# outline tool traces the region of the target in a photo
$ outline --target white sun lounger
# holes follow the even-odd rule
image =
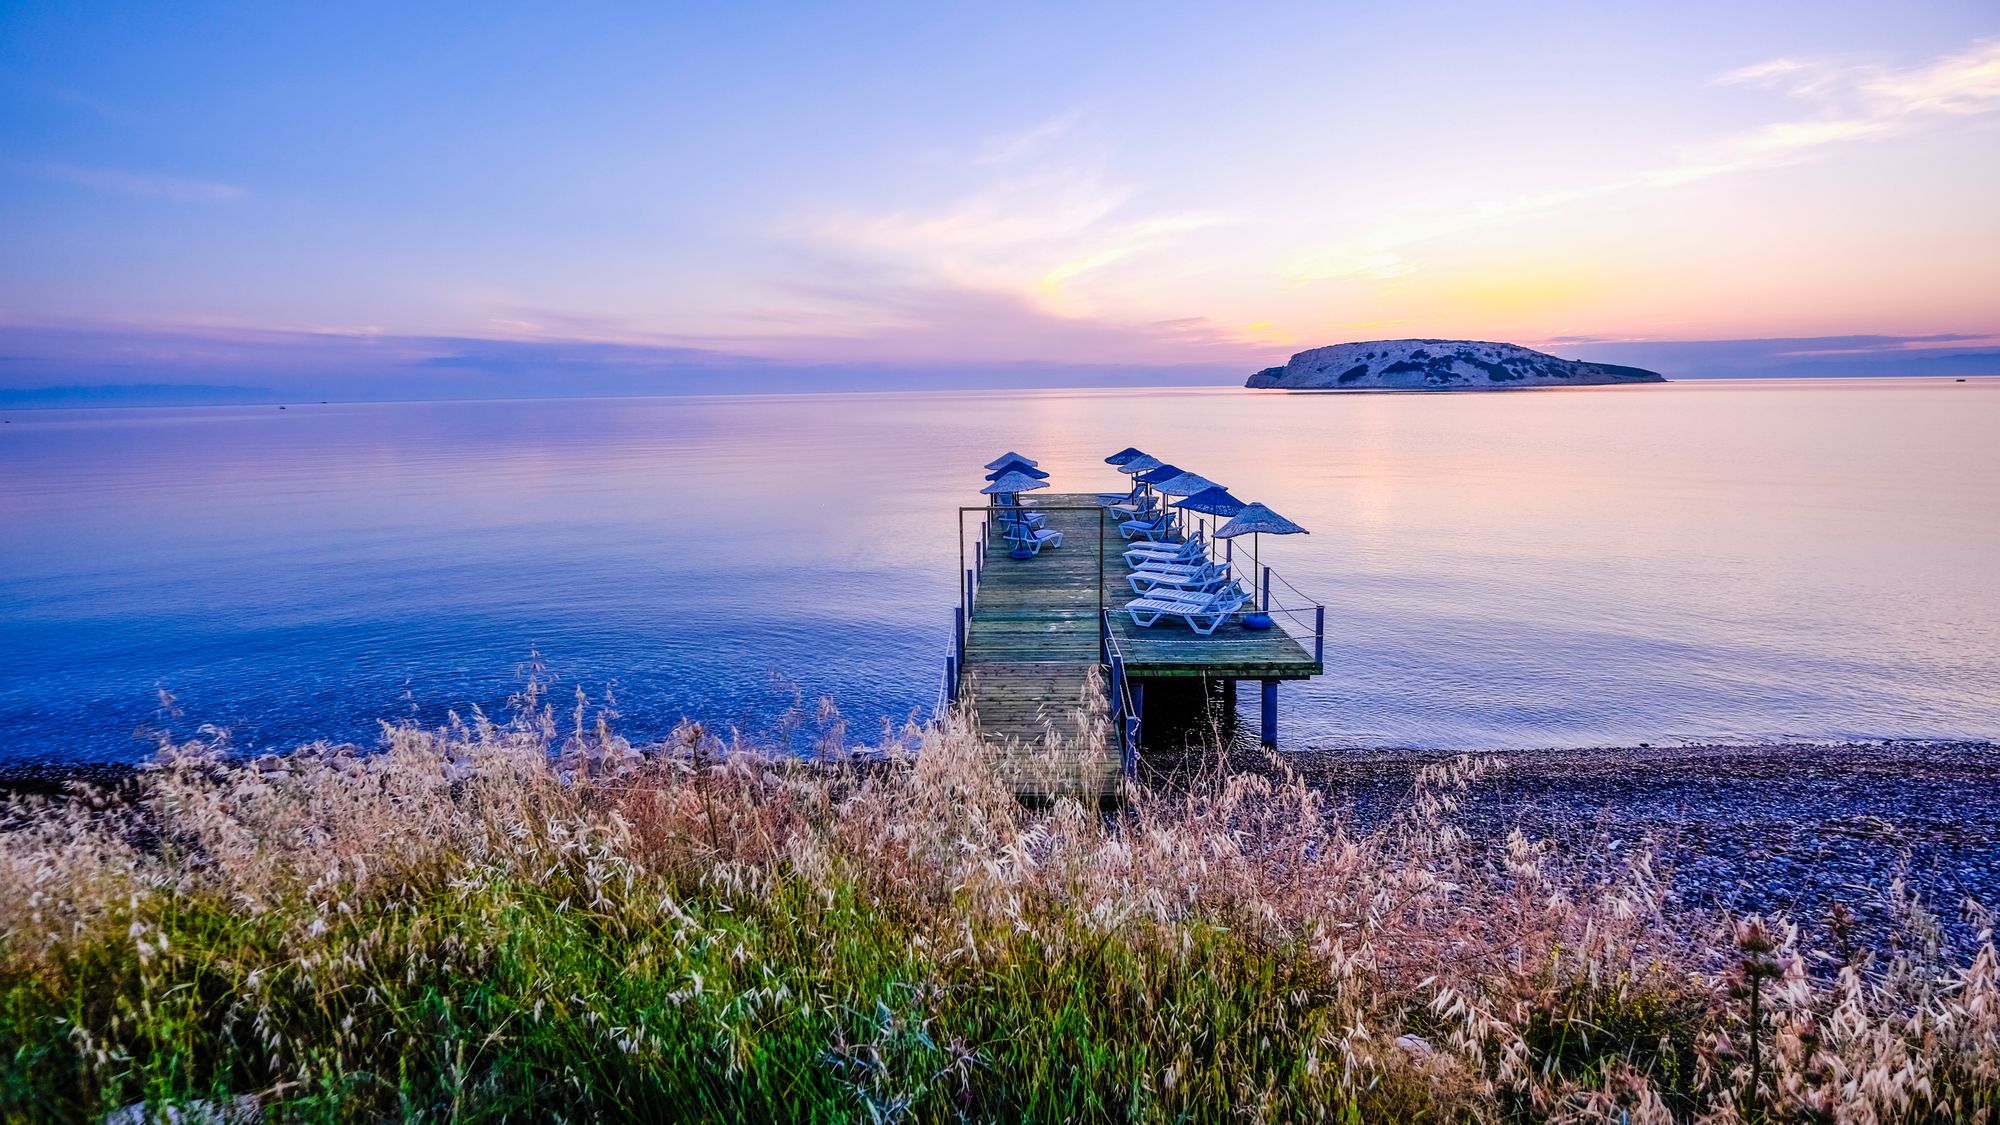
[[[1195,571],[1184,575],[1156,574],[1143,575],[1143,584],[1136,580],[1132,582],[1134,591],[1144,596],[1182,594],[1196,596],[1204,596],[1215,589],[1232,581],[1227,565],[1216,569]]]
[[[1229,566],[1209,563],[1194,566],[1166,566],[1141,568],[1128,575],[1128,582],[1135,593],[1143,594],[1155,588],[1206,589],[1229,578]]]
[[[1137,519],[1121,523],[1119,528],[1121,536],[1128,540],[1139,537],[1156,542],[1172,533],[1172,518],[1163,514],[1152,520]]]
[[[1017,523],[1024,523],[1031,527],[1039,528],[1045,525],[1047,517],[1045,513],[1023,510],[1003,510],[997,514],[1003,527],[1010,527]]]
[[[1184,619],[1193,631],[1201,635],[1212,635],[1227,618],[1249,600],[1239,586],[1232,583],[1199,600],[1177,596],[1145,597],[1133,600],[1126,607],[1135,625],[1149,628],[1163,617],[1178,617]]]
[[[1137,544],[1126,550],[1124,556],[1129,568],[1135,569],[1151,565],[1192,565],[1207,557],[1201,539],[1198,535],[1193,539],[1180,543],[1165,542]]]
[[[1007,541],[1012,547],[1026,549],[1032,554],[1038,554],[1043,546],[1061,548],[1063,541],[1063,533],[1059,531],[1022,526],[1018,526],[1008,530]]]

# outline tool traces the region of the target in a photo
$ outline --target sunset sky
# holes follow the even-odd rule
[[[881,365],[933,372],[936,381],[1012,363],[1240,374],[1316,344],[1407,335],[1500,339],[1610,360],[1768,365],[1799,357],[2000,351],[2000,7],[1987,1],[1937,4],[1165,5],[424,5],[131,5],[8,3],[0,24],[0,385],[315,379],[376,387],[435,374],[530,369],[593,387],[594,372]]]

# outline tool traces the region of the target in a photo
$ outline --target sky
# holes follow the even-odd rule
[[[607,392],[1037,382],[1231,382],[1308,346],[1407,336],[1502,340],[1683,375],[2000,372],[2000,5],[1971,3],[734,5],[47,4],[0,0],[0,395],[57,387],[200,387],[348,397],[543,391]]]

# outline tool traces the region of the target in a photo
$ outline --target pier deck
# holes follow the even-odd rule
[[[1206,638],[1171,618],[1145,629],[1135,626],[1123,607],[1133,598],[1115,516],[1104,517],[1102,545],[1097,500],[1093,495],[1058,494],[1033,497],[1029,506],[1047,508],[1047,527],[1063,532],[1064,544],[1021,561],[1010,558],[996,529],[990,536],[969,618],[958,688],[1018,792],[1036,797],[1062,793],[1111,800],[1117,793],[1124,766],[1106,698],[1108,687],[1086,700],[1086,680],[1101,666],[1100,605],[1110,611],[1111,637],[1129,680],[1279,680],[1308,678],[1323,671],[1313,652],[1283,629],[1248,630],[1232,619]],[[1052,732],[1067,743],[1057,755],[1041,747]],[[1085,724],[1094,730],[1088,742],[1076,741]]]

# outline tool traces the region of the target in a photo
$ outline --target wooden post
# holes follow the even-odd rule
[[[966,610],[961,607],[955,610],[954,637],[955,652],[961,668],[963,667],[966,642]]]
[[[1271,570],[1270,566],[1263,566],[1262,571],[1262,595],[1259,607],[1263,612],[1268,613],[1270,608],[1270,596]]]
[[[973,607],[976,588],[975,570],[968,568],[965,574],[965,590],[964,605],[966,610],[969,614]]]
[[[1317,605],[1315,619],[1315,635],[1314,656],[1315,662],[1323,665],[1323,657],[1325,622],[1324,624],[1325,610],[1324,605]]]
[[[1278,681],[1274,679],[1261,680],[1262,695],[1261,704],[1261,742],[1265,745],[1275,748],[1277,744],[1278,710]]]
[[[959,695],[958,672],[958,659],[956,655],[948,654],[946,658],[947,699],[948,703],[956,703]]]

